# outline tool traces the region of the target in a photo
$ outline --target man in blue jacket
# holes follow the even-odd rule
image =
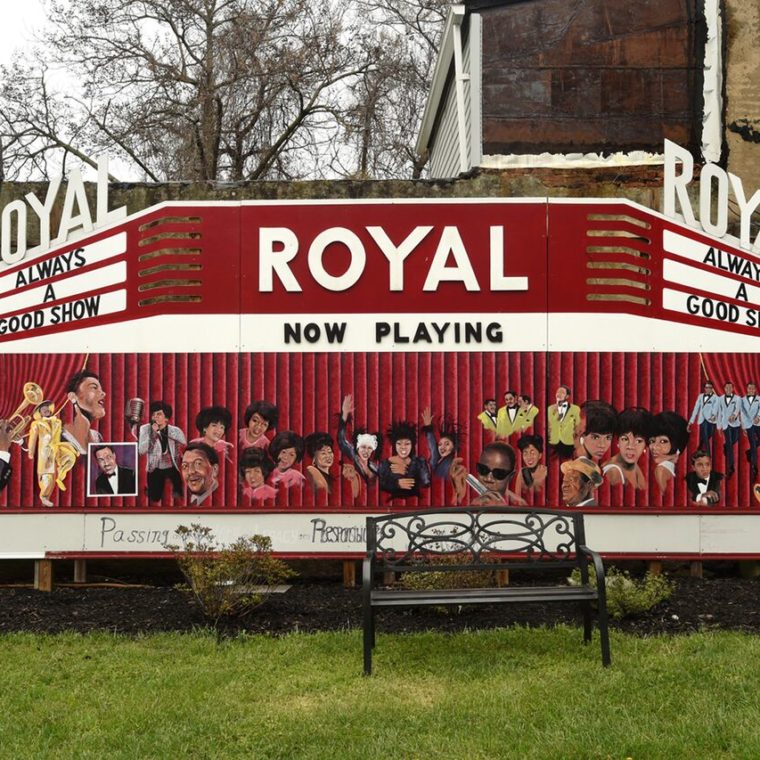
[[[721,414],[719,401],[714,392],[714,386],[710,380],[706,380],[703,386],[703,393],[697,398],[686,430],[696,421],[699,426],[699,449],[710,452],[713,460],[715,458],[712,444],[712,440]]]

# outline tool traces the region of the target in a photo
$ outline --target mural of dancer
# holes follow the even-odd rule
[[[416,455],[417,433],[416,427],[412,422],[403,420],[395,422],[387,428],[386,435],[393,448],[393,454],[380,463],[378,470],[380,489],[391,498],[420,497],[421,489],[429,487],[431,481],[428,464],[424,458]]]
[[[376,482],[378,475],[378,464],[374,458],[381,440],[380,434],[367,432],[366,428],[356,428],[353,433],[352,440],[348,439],[347,429],[352,419],[354,408],[353,398],[352,394],[346,394],[343,399],[341,410],[338,420],[338,442],[341,452],[349,461],[344,463],[342,470],[344,478],[350,482],[353,498],[358,498],[360,489],[359,477],[369,486]]]

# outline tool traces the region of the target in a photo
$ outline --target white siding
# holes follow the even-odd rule
[[[481,139],[480,66],[480,41],[481,33],[480,16],[473,13],[470,17],[470,29],[463,51],[463,71],[472,75],[464,83],[464,91],[466,134],[466,161],[468,170],[479,163],[481,148]],[[443,178],[454,177],[460,174],[459,141],[457,130],[456,84],[452,81],[445,96],[431,151],[429,169],[431,178]],[[477,102],[473,103],[473,93]]]
[[[430,178],[443,178],[457,176],[459,172],[459,163],[457,127],[457,119],[455,89],[453,85],[448,88],[437,128],[435,132],[435,137],[431,151],[430,164]]]

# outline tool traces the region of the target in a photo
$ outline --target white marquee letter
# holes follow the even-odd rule
[[[27,216],[26,204],[20,200],[9,202],[3,209],[0,221],[2,228],[2,236],[0,242],[0,257],[8,264],[13,264],[22,260],[26,253],[26,238]],[[17,247],[15,252],[11,253],[11,215],[15,212],[16,217],[17,233]]]
[[[403,265],[406,258],[422,241],[433,228],[429,226],[415,228],[402,242],[398,247],[394,245],[382,227],[366,227],[368,232],[389,262],[389,291],[402,291],[404,283],[404,269]]]
[[[457,228],[452,226],[448,226],[444,229],[423,287],[423,291],[436,291],[441,281],[459,281],[464,283],[467,291],[479,291],[480,287]],[[456,263],[455,267],[446,267],[449,254],[453,254]]]
[[[310,270],[316,282],[326,289],[334,291],[343,291],[348,289],[356,283],[364,270],[366,262],[366,254],[361,241],[356,234],[346,228],[336,227],[325,230],[316,237],[310,247],[308,254],[308,262]],[[343,275],[333,276],[324,269],[322,259],[326,248],[333,243],[339,243],[345,245],[351,256],[351,262]]]
[[[288,228],[259,228],[259,291],[264,292],[271,292],[273,288],[273,273],[276,272],[279,279],[288,292],[300,292],[302,289],[292,272],[288,264],[296,255],[298,251],[298,240],[295,234]],[[276,244],[283,246],[279,251],[274,250]]]
[[[682,213],[686,223],[692,226],[696,226],[696,222],[686,188],[693,175],[693,159],[690,153],[673,142],[665,138],[664,145],[664,155],[665,159],[664,172],[664,214],[672,218],[677,218],[676,205],[676,195],[680,204]],[[676,163],[679,159],[683,165],[683,170],[680,175],[676,175]]]
[[[80,227],[83,234],[93,231],[93,226],[85,189],[80,170],[72,170],[69,177],[57,239],[53,243],[62,243],[66,241],[70,232]],[[74,213],[75,203],[79,211],[78,215]]]
[[[727,233],[728,217],[728,178],[725,171],[715,164],[707,163],[702,170],[700,178],[700,221],[705,232],[722,238]],[[713,187],[713,179],[717,180],[718,195],[717,200],[717,221],[713,224],[711,214]]]
[[[509,277],[504,275],[505,267],[504,242],[504,228],[500,226],[491,226],[490,231],[490,279],[492,291],[523,291],[528,290],[528,276],[513,276]]]

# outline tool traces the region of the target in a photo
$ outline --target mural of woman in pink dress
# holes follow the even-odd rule
[[[239,445],[241,450],[249,448],[256,448],[267,450],[270,445],[270,439],[267,433],[272,432],[277,426],[279,418],[279,411],[277,406],[266,400],[257,400],[246,407],[244,414],[244,427],[239,430]]]
[[[274,468],[269,479],[270,484],[276,488],[281,485],[286,488],[304,483],[305,476],[294,466],[302,460],[304,452],[304,439],[293,431],[279,431],[273,438],[269,447],[269,454],[274,463]]]
[[[255,448],[250,448],[242,454],[239,463],[239,473],[243,488],[243,496],[255,504],[274,499],[277,493],[274,487],[265,482],[274,466],[265,451]]]
[[[232,422],[232,416],[229,410],[221,406],[212,406],[201,409],[195,420],[196,427],[202,436],[194,439],[190,443],[204,443],[214,449],[221,458],[231,461],[231,450],[235,445],[223,439],[226,433],[230,429]]]

